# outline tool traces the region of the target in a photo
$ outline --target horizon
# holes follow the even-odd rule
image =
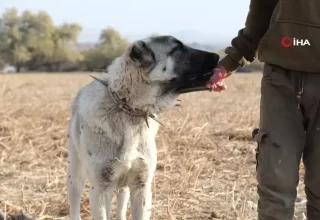
[[[143,38],[155,33],[162,35],[172,35],[187,43],[195,42],[203,44],[213,44],[217,45],[226,44],[230,44],[232,39],[237,35],[238,30],[244,27],[246,16],[248,12],[250,1],[244,0],[240,2],[236,0],[227,0],[223,1],[211,0],[201,0],[196,2],[189,0],[176,0],[174,3],[167,0],[152,2],[145,0],[135,0],[135,2],[130,2],[125,0],[111,1],[94,0],[89,2],[83,1],[70,0],[67,2],[61,0],[57,0],[53,2],[48,0],[39,1],[33,0],[26,2],[22,0],[2,0],[0,3],[0,13],[2,14],[7,8],[16,7],[20,13],[25,10],[29,10],[35,12],[42,10],[50,14],[56,26],[65,22],[74,23],[79,23],[83,29],[79,36],[79,43],[96,42],[102,29],[109,27],[116,29],[121,35],[131,41]],[[206,19],[202,19],[205,14]],[[89,17],[88,11],[91,13]]]

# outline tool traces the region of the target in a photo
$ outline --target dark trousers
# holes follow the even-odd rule
[[[266,64],[264,68],[261,85],[260,130],[254,137],[258,143],[257,154],[257,170],[258,192],[259,197],[258,206],[258,220],[292,220],[294,213],[294,205],[297,193],[297,187],[299,180],[299,165],[302,158],[305,169],[305,190],[307,197],[307,220],[320,220],[320,73],[309,73],[287,70],[277,66]]]

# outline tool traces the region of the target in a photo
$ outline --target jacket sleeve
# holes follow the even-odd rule
[[[248,14],[246,20],[244,28],[239,30],[237,36],[231,40],[231,46],[226,48],[225,53],[227,54],[224,58],[220,60],[220,64],[229,72],[235,71],[238,67],[246,65],[255,60],[256,53],[260,41],[268,29],[271,17],[278,0],[251,0]]]

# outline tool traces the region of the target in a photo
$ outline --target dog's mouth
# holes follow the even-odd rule
[[[205,91],[210,89],[206,87],[206,83],[211,79],[214,73],[212,71],[204,74],[194,74],[189,76],[180,83],[177,88],[176,92],[180,93],[181,94],[187,93],[201,91]]]
[[[176,91],[180,94],[201,91],[210,90],[206,87],[206,83],[212,78],[214,74],[213,70],[217,66],[219,59],[219,55],[214,53],[192,49],[191,51],[191,55],[188,62],[188,67],[184,69],[183,73],[180,75]]]

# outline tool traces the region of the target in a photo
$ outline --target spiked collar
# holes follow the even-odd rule
[[[102,84],[107,87],[110,94],[112,98],[115,105],[121,110],[131,116],[139,117],[143,117],[148,127],[149,127],[148,118],[149,117],[151,118],[163,126],[165,126],[159,121],[158,121],[155,115],[151,113],[138,109],[136,109],[130,106],[122,99],[120,99],[118,95],[110,89],[108,83],[98,78],[91,75],[90,75],[91,77]]]

